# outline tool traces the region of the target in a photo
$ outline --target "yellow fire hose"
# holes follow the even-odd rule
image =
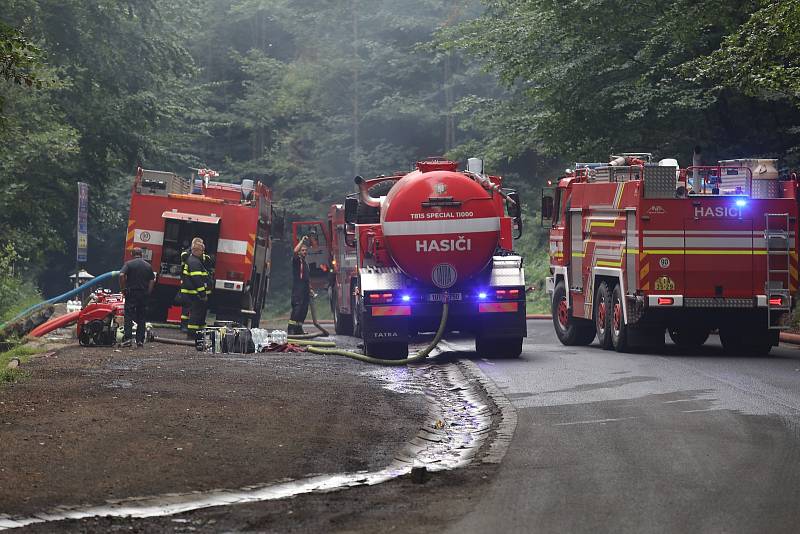
[[[309,345],[307,351],[315,354],[336,355],[348,357],[359,361],[381,365],[394,366],[399,366],[420,361],[426,358],[429,354],[438,344],[444,333],[447,321],[449,308],[447,302],[443,302],[442,315],[438,329],[431,343],[415,355],[403,359],[395,360],[386,360],[369,356],[356,352],[334,348],[329,348],[332,344],[335,348],[335,343],[325,342],[305,342]],[[305,340],[294,341],[289,337],[289,342],[297,343]],[[323,346],[319,345],[322,343],[330,343]]]

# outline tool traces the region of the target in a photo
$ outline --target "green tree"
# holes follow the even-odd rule
[[[612,150],[650,150],[687,159],[694,144],[708,146],[707,154],[731,156],[784,153],[787,147],[786,136],[798,117],[797,109],[785,103],[769,101],[683,75],[687,65],[718,50],[725,37],[737,31],[757,7],[752,1],[725,1],[719,0],[625,3],[609,0],[579,0],[567,3],[544,0],[486,0],[486,14],[442,35],[445,44],[487,60],[490,69],[496,71],[511,95],[498,108],[513,127],[511,132],[497,134],[526,143],[531,150],[563,159],[605,158]],[[782,117],[776,129],[773,115]]]

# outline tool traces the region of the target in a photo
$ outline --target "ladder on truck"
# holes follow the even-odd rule
[[[765,213],[765,234],[767,266],[765,287],[768,328],[775,330],[786,330],[790,326],[777,324],[775,320],[785,312],[791,310],[790,277],[790,270],[791,260],[790,256],[791,244],[789,231],[790,225],[790,218],[788,213]],[[780,297],[780,304],[774,305],[770,302]],[[776,268],[777,258],[784,258]]]

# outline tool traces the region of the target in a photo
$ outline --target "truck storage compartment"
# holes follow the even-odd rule
[[[753,298],[753,224],[751,219],[740,219],[716,217],[708,218],[686,219],[684,224],[685,236],[685,298]]]

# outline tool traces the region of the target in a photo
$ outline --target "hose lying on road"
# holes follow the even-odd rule
[[[111,271],[98,276],[84,284],[76,288],[65,293],[31,306],[18,314],[7,322],[0,325],[0,331],[3,331],[8,325],[12,324],[36,310],[46,305],[61,302],[86,290],[104,281],[118,276],[119,271]]]
[[[396,360],[386,360],[369,356],[356,352],[340,349],[323,347],[311,345],[307,350],[312,353],[316,354],[339,355],[354,359],[359,361],[381,365],[394,366],[404,365],[420,361],[426,358],[430,353],[438,344],[444,334],[449,310],[447,302],[443,302],[442,315],[438,329],[431,343],[415,355],[407,358]],[[290,339],[289,342],[296,342]]]
[[[157,336],[153,336],[150,342],[155,342],[159,343],[176,345],[196,347],[196,342],[191,340],[185,339],[176,339]]]
[[[152,323],[148,322],[146,326],[154,328],[175,329],[180,329],[180,325],[179,324],[167,323]]]

